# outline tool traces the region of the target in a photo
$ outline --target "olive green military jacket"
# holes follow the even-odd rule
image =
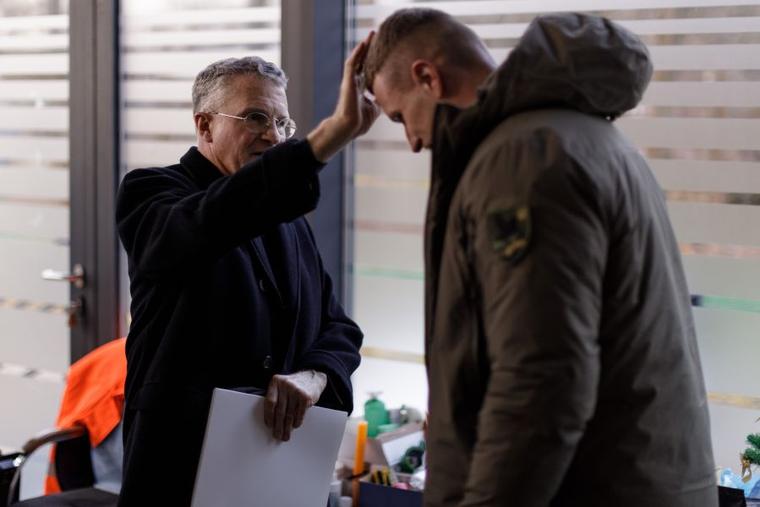
[[[430,387],[426,507],[483,506],[536,507],[717,507],[717,499],[706,397],[684,271],[661,191],[641,153],[615,128],[614,119],[637,105],[653,71],[646,49],[636,36],[602,18],[567,14],[536,18],[507,60],[484,85],[477,106],[461,112],[442,106],[437,111],[430,199],[426,227],[426,357]]]

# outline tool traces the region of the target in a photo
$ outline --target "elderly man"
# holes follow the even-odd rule
[[[430,385],[426,506],[714,507],[717,503],[706,398],[685,278],[663,196],[644,159],[612,122],[639,102],[653,70],[646,49],[636,36],[606,19],[574,14],[537,17],[501,66],[496,68],[481,41],[467,28],[444,13],[424,8],[398,11],[382,23],[365,62],[365,78],[389,119],[403,124],[412,151],[434,150],[425,238],[426,280],[426,358]]]
[[[133,319],[127,342],[128,367],[124,421],[125,467],[120,506],[189,505],[213,388],[259,387],[266,391],[265,423],[272,428],[273,438],[288,441],[291,431],[302,423],[305,411],[316,403],[348,412],[352,411],[351,373],[358,367],[362,334],[335,299],[330,278],[323,268],[312,232],[303,215],[315,208],[319,197],[318,173],[328,158],[369,127],[377,115],[376,107],[359,94],[356,65],[367,49],[364,41],[347,60],[337,111],[301,140],[291,139],[297,126],[288,116],[285,75],[277,66],[254,57],[218,61],[199,73],[192,88],[197,147],[190,148],[175,166],[131,170],[120,186],[117,208],[118,229],[129,259]]]

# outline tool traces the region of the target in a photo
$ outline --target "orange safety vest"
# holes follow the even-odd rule
[[[118,338],[93,350],[70,366],[60,410],[56,423],[56,427],[63,428],[81,424],[87,429],[91,446],[96,448],[116,427],[122,419],[124,400],[124,390],[127,363],[125,349],[126,338]],[[45,494],[61,492],[55,473],[54,465],[55,445],[50,451],[50,464],[45,483]]]

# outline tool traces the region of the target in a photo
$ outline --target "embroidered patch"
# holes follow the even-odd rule
[[[527,252],[531,235],[530,212],[527,206],[491,210],[487,218],[487,225],[489,237],[493,249],[512,264],[516,264],[524,258]]]

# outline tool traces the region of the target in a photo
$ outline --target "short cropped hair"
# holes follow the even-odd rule
[[[407,8],[396,11],[382,22],[370,46],[364,65],[364,79],[370,89],[378,73],[380,73],[392,54],[400,48],[411,49],[418,52],[414,57],[441,57],[446,65],[464,68],[469,68],[476,62],[481,61],[485,47],[483,43],[471,29],[445,12],[429,8]],[[396,80],[403,79],[400,69],[389,69]]]
[[[211,63],[196,76],[192,89],[193,113],[206,111],[213,103],[219,99],[220,92],[224,89],[230,77],[240,75],[250,75],[268,79],[285,89],[287,88],[287,76],[278,66],[257,56],[250,56],[241,58],[228,58]]]

